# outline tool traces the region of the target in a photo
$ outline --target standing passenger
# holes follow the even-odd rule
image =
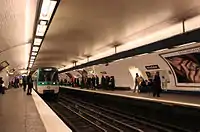
[[[115,88],[115,81],[114,76],[111,76],[111,81],[110,79],[111,85],[111,90],[114,90]]]
[[[140,92],[144,89],[143,88],[144,84],[143,86],[144,81],[143,77],[140,75],[138,78],[138,92]]]
[[[27,84],[26,79],[27,78],[23,77],[23,90],[26,91],[26,86]]]
[[[104,89],[105,89],[105,78],[102,74],[101,81],[101,88]]]
[[[96,88],[100,87],[99,86],[99,78],[96,74],[96,80],[95,78],[96,82]]]
[[[154,77],[153,84],[153,97],[158,96],[156,97],[160,97],[161,87],[161,80],[159,74],[159,72],[157,71]]]
[[[19,80],[17,76],[15,82],[16,80],[16,88],[19,88]]]
[[[92,79],[92,89],[95,89],[95,76],[93,74]]]
[[[105,81],[105,89],[109,90],[107,89],[109,89],[109,84],[110,80],[109,76],[106,76]]]
[[[27,77],[28,86],[27,95],[31,95],[33,86],[33,81],[31,76],[30,73]]]
[[[134,91],[132,92],[136,92],[136,90],[139,86],[139,76],[137,72],[136,74],[135,80],[135,84]]]

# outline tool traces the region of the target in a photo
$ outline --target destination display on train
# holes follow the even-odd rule
[[[168,64],[172,70],[174,75],[176,79],[176,85],[179,86],[200,86],[200,47],[196,47],[194,48],[193,48],[182,50],[161,54],[161,56]]]

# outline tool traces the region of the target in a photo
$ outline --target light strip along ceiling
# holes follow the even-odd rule
[[[45,35],[47,31],[49,26],[50,26],[51,20],[52,20],[57,8],[60,1],[61,0],[41,0],[41,3],[38,10],[39,10],[39,14],[38,17],[36,24],[36,28],[34,38],[34,40],[32,44],[29,60],[29,63],[28,68],[32,68],[33,65],[35,61],[39,51],[42,43],[45,37]]]

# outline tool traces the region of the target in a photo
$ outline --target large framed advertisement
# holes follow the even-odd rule
[[[168,64],[172,71],[175,79],[175,82],[176,86],[193,87],[199,87],[200,85],[200,47],[198,46],[199,47],[195,47],[187,49],[170,52],[161,54],[160,55],[166,62]]]

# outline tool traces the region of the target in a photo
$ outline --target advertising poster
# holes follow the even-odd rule
[[[150,71],[152,72],[148,71],[146,71],[146,74],[149,80],[153,80],[154,76],[155,76],[155,72]]]
[[[175,78],[176,87],[177,86],[190,86],[188,87],[195,86],[200,86],[200,47],[197,47],[193,48],[182,50],[161,54],[160,55],[167,63],[170,67],[172,71]]]
[[[66,73],[66,74],[71,80],[73,77],[71,73]]]
[[[73,77],[76,78],[81,78],[82,76],[82,74],[77,70],[72,71],[70,72]]]
[[[83,69],[84,70],[78,70],[78,71],[81,75],[83,78],[87,78],[88,73],[87,72],[87,71]]]
[[[4,61],[0,63],[0,71],[1,71],[9,65],[10,64],[6,61]]]

